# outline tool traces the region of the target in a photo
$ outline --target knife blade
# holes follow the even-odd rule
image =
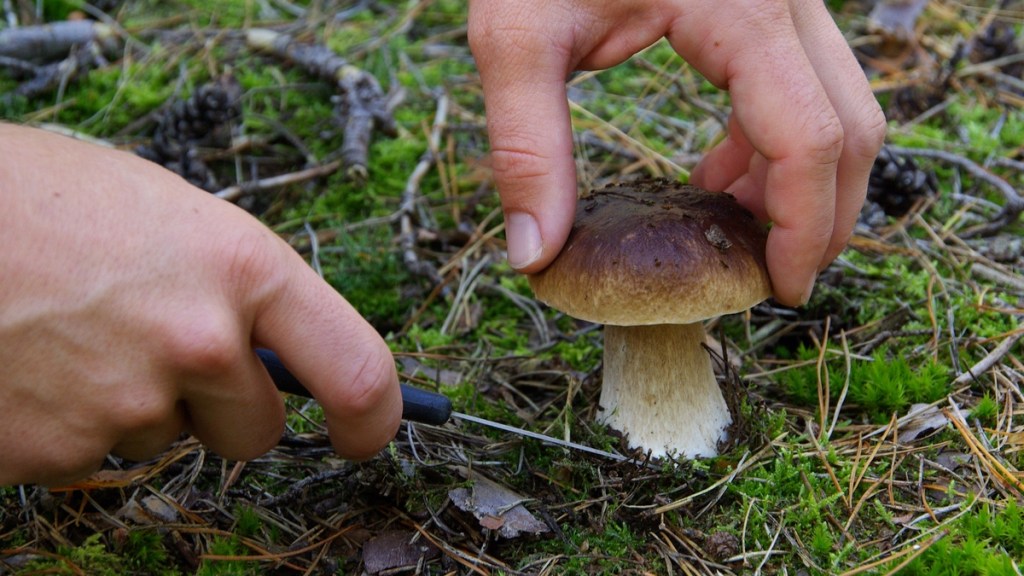
[[[403,403],[402,418],[409,421],[435,425],[444,424],[452,418],[492,428],[500,431],[534,439],[548,444],[580,451],[618,461],[630,461],[629,457],[505,424],[454,411],[450,400],[444,395],[401,383],[401,392]],[[311,398],[311,394],[287,368],[273,350],[257,349],[256,354],[264,365],[278,389],[284,392]],[[652,466],[646,462],[642,465]]]

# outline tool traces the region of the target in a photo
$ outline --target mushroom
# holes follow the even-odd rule
[[[717,455],[719,443],[725,440],[732,417],[719,387],[705,342],[703,320],[748,309],[772,294],[765,261],[766,228],[730,194],[705,190],[664,179],[651,179],[608,186],[579,199],[573,227],[562,251],[546,269],[528,278],[539,300],[574,317],[605,325],[603,379],[598,418],[611,427],[625,434],[631,447],[651,452],[652,456],[704,457]]]

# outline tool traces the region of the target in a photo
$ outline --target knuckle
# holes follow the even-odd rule
[[[750,4],[746,9],[736,15],[735,20],[729,25],[731,38],[759,38],[765,40],[757,46],[773,46],[786,36],[793,28],[793,21],[790,9],[786,0],[768,0]],[[740,43],[740,47],[750,51],[756,50],[753,44],[746,44]],[[715,24],[709,24],[706,30],[714,30],[719,27]],[[734,30],[742,30],[738,35]]]
[[[852,129],[848,138],[847,147],[851,153],[858,157],[875,159],[884,143],[887,132],[887,123],[884,114],[876,102],[872,97],[871,107],[862,117],[861,122]]]
[[[397,373],[390,354],[382,354],[375,350],[367,350],[356,356],[346,368],[342,377],[336,380],[345,384],[333,389],[323,401],[329,403],[336,413],[344,417],[358,418],[373,413],[388,396],[397,379]]]
[[[550,174],[551,163],[549,159],[532,151],[529,147],[505,147],[492,149],[492,169],[497,180],[507,184],[541,178]]]
[[[818,246],[822,252],[833,242],[834,220],[830,215],[823,215],[813,220],[809,229],[810,241],[810,245]]]
[[[471,51],[477,59],[507,58],[510,51],[527,54],[540,53],[550,47],[550,38],[535,26],[516,24],[526,16],[516,12],[516,7],[510,4],[502,3],[483,2],[485,8],[477,8],[476,3],[470,9],[467,32],[467,39]]]
[[[471,9],[470,14],[467,31],[467,40],[471,51],[476,58],[485,57],[495,43],[495,32],[492,19],[478,15],[477,11]]]
[[[269,231],[257,230],[249,234],[241,234],[231,240],[224,243],[217,255],[216,265],[223,271],[223,276],[231,289],[238,290],[246,290],[270,284],[274,278],[279,276],[281,268],[280,264],[280,249],[276,238],[272,237]]]
[[[806,143],[806,148],[809,159],[816,164],[837,164],[842,153],[846,135],[839,118],[833,110],[829,109],[816,117],[806,132],[808,136]]]
[[[207,308],[196,312],[163,335],[165,355],[175,368],[185,373],[206,376],[213,376],[225,373],[235,367],[241,360],[241,339],[236,327],[225,316],[224,311]]]
[[[165,428],[175,413],[175,401],[151,388],[119,396],[112,407],[112,411],[115,427],[122,432],[122,436],[131,435],[136,435],[141,432]]]

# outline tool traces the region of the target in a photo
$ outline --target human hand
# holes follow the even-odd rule
[[[715,0],[640,0],[609,2],[602,0],[470,0],[469,39],[481,75],[486,103],[494,173],[505,213],[509,263],[514,269],[529,273],[543,269],[559,252],[571,227],[576,196],[573,144],[564,81],[573,70],[612,67],[665,36],[676,51],[715,86],[729,91],[733,108],[727,137],[705,156],[691,175],[691,183],[707,189],[728,191],[761,219],[773,222],[767,245],[767,262],[777,300],[791,306],[808,301],[817,272],[833,260],[848,242],[865,195],[870,168],[884,140],[885,120],[860,68],[820,0],[725,1]]]
[[[386,344],[346,301],[318,277],[290,247],[248,214],[185,183],[182,179],[143,159],[35,130],[0,124],[0,184],[5,204],[0,213],[0,385],[0,485],[35,482],[54,485],[80,479],[98,468],[109,452],[136,460],[157,455],[187,429],[224,458],[247,460],[265,453],[279,441],[285,420],[282,400],[252,348],[273,348],[323,406],[332,443],[341,456],[367,458],[392,440],[400,421],[401,405],[396,369]]]

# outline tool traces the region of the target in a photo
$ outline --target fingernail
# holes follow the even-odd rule
[[[810,280],[807,286],[803,292],[801,297],[800,306],[805,305],[809,302],[817,281],[817,274],[811,276]]]
[[[528,266],[540,257],[542,250],[542,243],[538,223],[531,214],[520,212],[513,212],[506,215],[507,256],[509,264],[513,269],[520,269]]]

